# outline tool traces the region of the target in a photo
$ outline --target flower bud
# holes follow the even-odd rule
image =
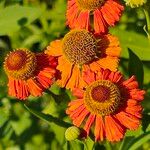
[[[71,141],[77,139],[80,135],[80,129],[75,126],[71,126],[73,127],[69,127],[66,131],[65,134],[65,138],[69,141]]]
[[[126,0],[126,5],[127,5],[133,8],[136,7],[142,6],[145,2],[146,3],[147,0]]]

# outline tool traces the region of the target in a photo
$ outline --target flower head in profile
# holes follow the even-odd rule
[[[126,0],[126,5],[128,5],[133,8],[136,7],[137,7],[141,6],[147,2],[147,0]]]
[[[99,36],[95,36],[91,33],[86,30],[82,29],[78,29],[80,30],[73,30],[66,34],[64,38],[61,40],[57,40],[51,43],[50,44],[47,48],[46,53],[53,56],[58,56],[58,64],[57,68],[61,73],[61,78],[56,82],[62,87],[64,87],[72,89],[75,87],[81,87],[85,84],[84,83],[81,77],[82,72],[88,68],[90,68],[94,71],[95,71],[99,70],[102,66],[102,68],[107,68],[115,72],[118,66],[118,65],[121,48],[119,46],[119,42],[117,38],[111,35]]]
[[[140,103],[144,98],[145,91],[138,88],[138,83],[133,75],[129,80],[125,80],[120,72],[113,72],[107,69],[101,69],[99,72],[95,73],[89,70],[83,74],[83,78],[87,85],[84,89],[75,88],[73,92],[77,99],[70,102],[66,111],[66,112],[70,117],[73,121],[73,124],[78,127],[83,127],[88,136],[90,131],[93,131],[95,136],[95,141],[102,141],[106,139],[110,141],[118,141],[122,139],[125,133],[126,129],[134,130],[138,128],[140,124],[141,113],[142,109]]]
[[[8,76],[8,85],[9,95],[12,96],[19,98],[17,99],[25,100],[30,94],[34,96],[41,96],[43,91],[50,86],[53,82],[55,77],[56,71],[57,62],[57,58],[53,57],[54,56],[49,56],[43,53],[36,54],[26,49],[18,49],[16,50],[11,52],[6,56],[4,64],[4,69],[5,71]]]
[[[85,29],[93,31],[94,28],[94,32],[98,34],[105,33],[107,32],[109,26],[114,26],[117,21],[119,21],[121,15],[124,8],[119,2],[118,0],[68,0],[67,11],[66,18],[67,16],[67,23],[71,29],[77,28],[81,29]]]

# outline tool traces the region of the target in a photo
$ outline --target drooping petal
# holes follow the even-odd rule
[[[32,79],[28,79],[27,81],[27,85],[30,92],[33,96],[41,96],[43,91],[43,89],[38,83],[38,82]]]
[[[94,26],[95,32],[96,34],[100,33],[104,33],[107,32],[107,26],[108,26],[106,22],[105,22],[102,14],[100,10],[98,9],[97,8],[94,12]]]
[[[95,141],[100,141],[98,140],[103,141],[105,137],[105,131],[104,122],[101,116],[97,115],[96,117],[95,128],[94,132],[95,136]]]
[[[75,25],[81,29],[85,29],[89,30],[89,26],[90,22],[89,23],[90,19],[90,11],[83,11],[85,12],[80,12],[78,16],[78,18],[76,24],[78,25]]]
[[[135,76],[132,76],[131,78],[123,82],[123,85],[127,87],[126,88],[130,89],[134,89],[138,88],[138,82],[136,81]]]
[[[76,87],[81,88],[84,86],[83,78],[82,80],[81,73],[79,67],[74,65],[72,71],[71,75],[66,85],[66,88],[71,88],[69,89],[78,88]]]
[[[88,136],[89,134],[89,132],[92,125],[95,119],[95,115],[91,114],[90,114],[88,118],[84,127],[84,129],[87,133]]]
[[[105,116],[105,124],[106,132],[106,136],[109,141],[118,141],[123,138],[124,133],[125,131],[123,127],[122,128],[121,124],[118,123],[116,119],[110,116]]]
[[[65,87],[67,84],[72,74],[73,69],[73,65],[69,62],[68,63],[68,59],[67,61],[63,56],[59,58],[58,59],[58,64],[57,68],[61,73],[61,79],[56,82],[62,87]],[[66,70],[67,67],[67,72]]]
[[[131,130],[134,130],[138,128],[140,124],[140,122],[138,118],[126,112],[122,112],[124,111],[121,112],[117,114],[116,113],[116,117],[121,123],[122,124],[127,128]]]

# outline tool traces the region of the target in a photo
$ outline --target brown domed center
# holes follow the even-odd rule
[[[26,62],[27,56],[25,52],[23,51],[18,50],[20,51],[15,51],[11,53],[10,54],[7,59],[6,62],[6,66],[7,64],[8,69],[13,70],[18,70],[24,66]]]
[[[110,91],[108,87],[103,86],[99,85],[100,86],[94,87],[91,91],[91,95],[94,100],[99,102],[103,102],[108,99],[109,99],[110,93]]]
[[[104,0],[76,0],[77,4],[81,9],[88,10],[94,10],[98,8],[103,4]]]
[[[37,65],[36,59],[36,55],[30,51],[26,49],[18,49],[14,51],[9,53],[5,59],[4,66],[5,71],[7,74],[7,75],[12,77],[16,79],[26,80],[33,76],[34,73],[36,69]]]
[[[62,42],[62,45],[63,51],[65,55],[70,62],[74,64],[78,64],[81,65],[86,64],[93,60],[96,57],[97,53],[97,43],[96,39],[93,35],[93,34],[85,30],[73,30],[66,34]]]

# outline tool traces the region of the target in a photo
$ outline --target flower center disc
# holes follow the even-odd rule
[[[18,70],[25,64],[27,57],[26,53],[23,51],[18,50],[20,51],[10,53],[9,57],[8,57],[6,62],[9,69],[12,70]]]
[[[98,80],[100,81],[96,81],[87,87],[86,90],[84,97],[85,104],[88,110],[94,114],[98,114],[102,116],[104,116],[112,114],[117,110],[120,103],[120,101],[121,97],[120,92],[117,86],[113,83],[107,80]]]
[[[104,0],[76,0],[77,3],[80,8],[86,10],[94,10],[98,8],[103,4]]]
[[[5,60],[4,64],[4,68],[7,74],[12,77],[16,79],[20,79],[25,80],[31,77],[32,75],[33,77],[33,72],[35,71],[36,67],[36,57],[33,53],[28,50],[24,49],[18,49],[14,51],[9,53]]]
[[[66,34],[62,42],[62,45],[63,51],[68,60],[72,63],[82,65],[88,63],[93,60],[96,56],[97,52],[97,42],[94,36],[89,32],[85,30],[73,30]]]

